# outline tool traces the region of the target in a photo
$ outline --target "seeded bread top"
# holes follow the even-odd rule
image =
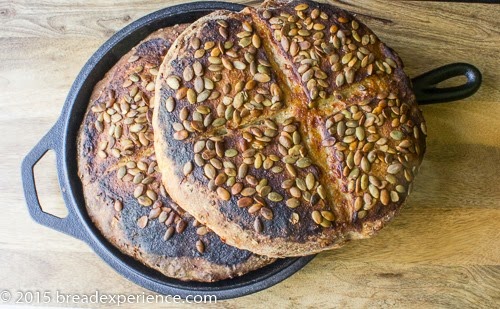
[[[159,30],[152,34],[120,60],[95,87],[80,134],[78,152],[79,172],[81,177],[89,215],[104,236],[123,252],[134,257],[148,266],[158,270],[167,276],[183,280],[214,281],[238,276],[270,263],[273,259],[258,257],[247,251],[240,250],[223,243],[220,238],[171,201],[161,184],[161,177],[158,171],[153,145],[153,132],[151,124],[152,106],[151,102],[154,95],[154,79],[158,72],[158,67],[174,39],[185,29],[186,24]]]
[[[195,22],[179,36],[165,58],[156,85],[155,112],[152,120],[155,130],[155,146],[164,186],[176,202],[232,245],[258,253],[276,257],[304,255],[339,246],[349,239],[369,237],[391,219],[404,202],[425,150],[425,124],[398,56],[364,25],[350,14],[333,6],[309,1],[266,1],[259,9],[248,8],[240,13],[218,11]]]

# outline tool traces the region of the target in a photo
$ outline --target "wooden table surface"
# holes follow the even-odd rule
[[[485,4],[467,4],[408,1],[336,1],[335,3],[358,14],[386,43],[398,51],[411,77],[441,65],[453,62],[467,62],[476,65],[483,73],[483,86],[474,96],[458,102],[422,107],[428,126],[428,150],[409,201],[399,217],[375,238],[352,243],[339,250],[320,254],[301,271],[278,285],[256,294],[233,300],[218,302],[219,306],[231,308],[261,305],[277,307],[434,307],[498,307],[500,303],[500,132],[500,11],[498,6]],[[82,242],[34,223],[29,217],[22,192],[20,161],[57,119],[71,84],[86,61],[99,46],[118,30],[144,15],[180,1],[109,0],[65,1],[0,0],[0,130],[3,142],[0,148],[0,203],[3,212],[0,219],[0,290],[53,291],[59,290],[63,293],[121,293],[134,294],[148,292],[117,274]],[[54,154],[49,152],[35,168],[43,209],[58,214],[66,212],[56,178]],[[240,1],[251,5],[259,2]]]

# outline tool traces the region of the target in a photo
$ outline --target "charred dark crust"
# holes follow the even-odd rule
[[[251,252],[235,248],[223,243],[215,233],[208,233],[203,236],[199,236],[196,232],[197,228],[192,224],[193,218],[187,213],[182,217],[189,223],[183,232],[175,235],[167,242],[163,239],[166,230],[165,224],[160,223],[156,220],[151,220],[143,230],[137,226],[137,218],[149,215],[150,209],[142,206],[137,203],[137,199],[132,195],[133,190],[133,186],[129,185],[122,185],[116,182],[116,172],[112,172],[101,177],[94,193],[99,196],[101,196],[103,201],[111,201],[119,199],[123,202],[123,210],[119,213],[114,210],[112,204],[108,203],[105,211],[112,213],[119,221],[118,226],[123,232],[125,239],[145,253],[174,258],[181,257],[185,257],[202,259],[215,264],[230,267],[246,262],[251,256]],[[202,254],[196,250],[195,243],[200,239],[206,244],[207,250]],[[169,205],[173,203],[170,198],[162,196],[160,198],[164,205]],[[104,206],[95,204],[95,208]]]

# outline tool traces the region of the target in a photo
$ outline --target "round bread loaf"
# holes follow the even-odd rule
[[[105,238],[121,251],[169,277],[185,280],[210,282],[238,276],[271,263],[273,259],[258,256],[225,244],[220,238],[171,201],[161,184],[161,177],[158,172],[153,145],[153,131],[151,126],[152,104],[154,93],[154,80],[163,57],[174,40],[186,26],[182,25],[159,30],[152,34],[121,59],[95,87],[80,131],[78,145],[78,163],[88,214]]]
[[[155,148],[165,188],[178,204],[232,245],[255,253],[276,257],[306,255],[338,247],[349,240],[369,237],[391,220],[404,203],[425,151],[425,124],[399,57],[370,30],[349,13],[330,5],[306,1],[267,1],[259,8],[248,8],[239,13],[218,11],[195,22],[179,36],[165,58],[156,82],[155,112],[153,118],[155,133]]]

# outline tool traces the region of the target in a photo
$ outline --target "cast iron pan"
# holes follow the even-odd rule
[[[25,196],[30,214],[36,222],[84,241],[104,260],[119,273],[128,279],[150,290],[167,295],[179,295],[184,298],[188,295],[216,295],[218,299],[224,299],[242,296],[264,289],[284,280],[307,264],[315,256],[281,259],[270,265],[237,278],[210,283],[184,282],[166,277],[128,256],[123,254],[106,240],[92,223],[86,211],[81,183],[77,175],[77,135],[85,113],[93,87],[121,57],[148,35],[157,29],[182,23],[189,23],[217,9],[239,11],[243,9],[243,5],[221,2],[198,2],[173,6],[150,14],[132,23],[117,33],[101,46],[85,65],[73,84],[64,105],[61,115],[56,123],[24,159],[22,165],[22,176]],[[473,65],[458,63],[439,68],[413,79],[414,90],[420,104],[424,104],[457,100],[470,96],[479,88],[481,81],[481,74]],[[35,186],[33,170],[34,166],[49,149],[56,152],[58,176],[62,194],[68,209],[68,217],[59,218],[42,211]],[[466,84],[446,89],[436,88],[437,84],[446,79],[464,74],[467,78]]]

